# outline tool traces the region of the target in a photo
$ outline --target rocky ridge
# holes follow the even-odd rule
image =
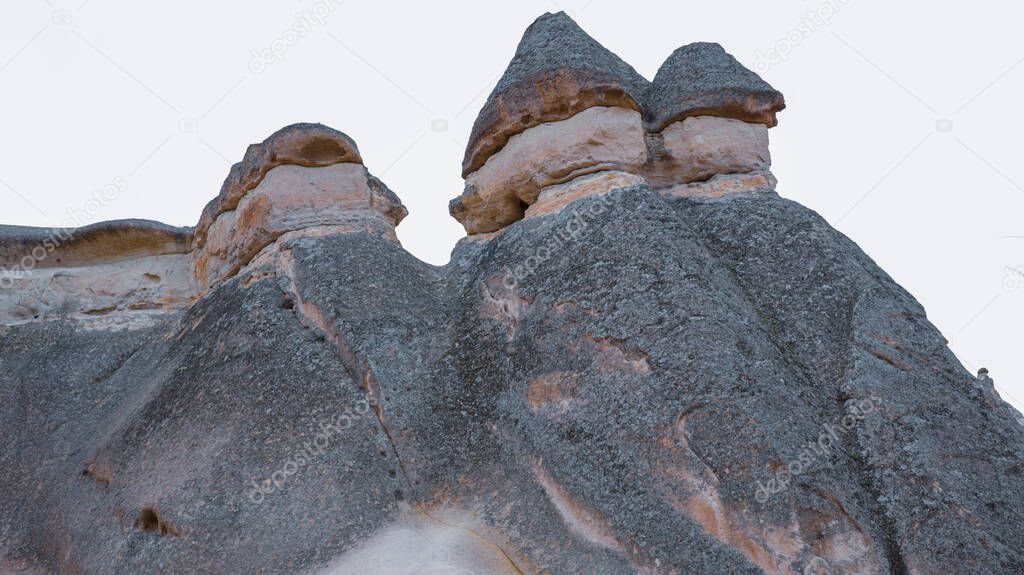
[[[133,220],[66,230],[0,227],[0,434],[0,573],[372,573],[915,574],[1024,573],[1024,427],[987,378],[966,373],[918,303],[855,245],[815,213],[776,194],[767,139],[783,97],[715,44],[692,44],[675,51],[650,83],[561,14],[543,16],[531,26],[477,120],[465,156],[466,189],[449,207],[468,232],[445,267],[427,266],[400,247],[394,229],[407,213],[398,197],[364,167],[356,144],[341,132],[314,123],[289,126],[247,150],[192,230]]]
[[[178,228],[141,220],[112,221],[77,229],[48,229],[0,226],[0,263],[9,286],[0,292],[0,320],[8,324],[71,317],[88,326],[147,326],[160,316],[182,310],[214,286],[232,276],[281,235],[365,230],[397,242],[395,227],[408,213],[397,196],[364,167],[356,145],[346,134],[319,124],[295,124],[277,131],[261,143],[250,146],[243,160],[232,167],[219,195],[206,206],[196,228]]]
[[[639,76],[632,68],[590,37],[563,13],[544,15],[527,29],[511,63],[486,102],[472,130],[464,164],[465,192],[449,204],[451,213],[471,235],[494,232],[524,217],[545,188],[565,184],[577,178],[604,171],[617,171],[639,176],[654,188],[678,195],[713,195],[759,188],[773,189],[767,129],[776,125],[776,113],[785,107],[783,96],[714,43],[689,44],[672,53],[651,83]]]

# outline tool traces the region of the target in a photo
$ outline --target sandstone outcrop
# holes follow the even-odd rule
[[[310,167],[322,167],[339,163],[363,163],[356,144],[346,134],[320,124],[300,123],[282,128],[260,143],[249,146],[242,160],[232,166],[218,196],[209,202],[203,211],[196,229],[197,243],[200,247],[204,244],[207,231],[219,215],[235,209],[245,195],[259,184],[270,170],[281,165],[296,165]]]
[[[240,200],[235,208],[218,216],[206,230],[204,243],[193,253],[197,277],[203,289],[235,274],[259,252],[284,234],[300,230],[315,230],[319,228],[332,228],[336,231],[368,231],[396,242],[395,227],[407,213],[399,198],[358,163],[340,163],[316,168],[292,164],[277,166],[267,172],[263,179]]]
[[[541,16],[527,29],[510,64],[485,103],[473,127],[463,164],[463,177],[467,176],[478,169],[514,135],[541,124],[565,119],[593,106],[620,107],[640,111],[642,99],[649,83],[631,67],[590,37],[567,14],[560,13]]]
[[[639,171],[647,161],[642,124],[642,100],[650,82],[588,35],[565,13],[543,15],[527,29],[508,68],[491,93],[474,124],[463,165],[466,188],[461,196],[450,201],[450,212],[472,234],[490,233],[522,218],[544,187],[566,183],[573,178],[607,170]]]
[[[0,322],[7,324],[69,317],[93,328],[150,326],[158,316],[179,311],[215,285],[233,276],[280,236],[368,231],[397,243],[395,228],[408,212],[396,195],[364,167],[355,144],[347,135],[321,124],[296,124],[281,129],[262,142],[249,147],[242,162],[233,165],[219,196],[208,204],[196,229],[176,228],[155,222],[136,220],[107,222],[75,229],[47,229],[0,225],[0,289]]]
[[[344,133],[319,124],[295,124],[280,130],[261,143],[250,146],[241,162],[234,165],[217,198],[207,205],[197,227],[193,259],[201,291],[232,275],[278,237],[292,231],[328,227],[349,231],[367,230],[397,242],[394,229],[407,213],[397,196],[364,167],[355,143]]]
[[[494,574],[811,575],[1024,573],[1024,432],[1019,413],[1000,399],[990,379],[967,373],[918,303],[851,241],[810,210],[775,194],[767,150],[767,121],[701,112],[653,128],[636,108],[605,102],[524,127],[467,175],[468,191],[452,208],[470,233],[445,266],[428,265],[401,248],[393,234],[405,211],[397,197],[366,171],[349,139],[325,127],[294,126],[249,152],[194,232],[145,222],[114,222],[69,232],[0,227],[0,260],[9,270],[43,247],[0,291],[0,573],[303,573],[323,575]],[[564,16],[546,16],[529,35],[539,36],[547,28],[572,31]],[[542,61],[542,43],[520,46],[523,61]],[[63,242],[50,251],[43,242],[59,232]],[[680,102],[695,88],[680,85]]]
[[[189,250],[191,239],[191,230],[169,226],[156,222],[141,220],[123,220],[104,222],[80,228],[59,228],[53,229],[0,225],[0,264],[6,268],[20,266],[24,268],[44,268],[112,262],[122,259],[183,253]],[[25,257],[35,261],[31,264],[24,262]]]
[[[539,125],[510,138],[505,147],[478,170],[467,177],[465,193],[451,203],[451,214],[463,223],[470,233],[492,232],[523,218],[527,207],[534,203],[543,188],[565,183],[575,178],[609,170],[637,172],[648,162],[640,113],[630,109],[610,107],[592,107],[568,119]]]
[[[152,323],[152,316],[181,309],[194,299],[196,289],[188,255],[192,237],[192,231],[143,220],[109,221],[76,229],[47,229],[0,225],[0,324],[15,324],[33,321],[72,318],[89,325],[108,326]]]
[[[666,61],[651,84],[579,29],[564,13],[540,17],[524,34],[517,53],[477,119],[466,153],[464,193],[450,202],[450,212],[471,235],[493,233],[537,210],[529,210],[543,188],[569,183],[572,179],[604,171],[620,171],[641,177],[652,187],[669,195],[714,195],[774,189],[767,129],[777,124],[776,113],[785,107],[782,95],[715,44],[695,43],[676,50]],[[630,97],[615,101],[591,98],[590,84],[561,82],[545,85],[545,70],[559,69],[559,77],[585,78],[598,67],[612,73],[617,92]],[[610,189],[596,189],[593,182],[584,188],[596,194]]]

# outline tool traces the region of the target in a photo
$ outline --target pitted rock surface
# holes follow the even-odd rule
[[[1024,418],[997,395],[990,377],[968,374],[916,301],[852,242],[811,210],[778,196],[768,165],[766,121],[711,114],[688,116],[653,134],[631,106],[593,105],[519,132],[476,173],[477,201],[515,199],[517,214],[460,241],[446,266],[427,265],[402,248],[393,233],[406,211],[397,197],[367,171],[339,131],[299,126],[250,153],[207,212],[202,242],[185,230],[147,222],[116,222],[61,233],[64,243],[49,250],[54,230],[0,227],[0,265],[15,266],[41,244],[47,255],[0,291],[0,574],[246,573],[340,575],[476,574],[713,575],[964,575],[1024,572]],[[581,41],[564,16],[545,16],[527,36],[558,46]],[[523,62],[543,61],[544,43],[524,42]],[[627,123],[591,121],[607,112]]]
[[[542,123],[562,120],[593,106],[617,106],[639,111],[648,82],[629,65],[595,41],[564,13],[558,13],[541,16],[527,29],[511,62],[485,103],[472,129],[463,164],[463,177],[477,170],[514,135]]]
[[[785,107],[784,96],[752,71],[746,68],[716,43],[697,42],[677,49],[662,65],[651,84],[644,101],[645,118],[648,129],[655,132],[661,131],[669,125],[691,116],[717,116],[764,124],[770,128],[777,124],[776,114]]]

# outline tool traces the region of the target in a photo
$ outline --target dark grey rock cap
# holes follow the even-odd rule
[[[680,47],[661,66],[645,97],[645,123],[649,131],[660,131],[672,123],[693,116],[703,115],[724,117],[773,126],[777,124],[776,113],[785,108],[784,96],[755,73],[745,67],[716,43],[699,42]]]
[[[587,34],[564,12],[542,15],[526,30],[512,60],[482,109],[472,129],[463,164],[463,177],[481,167],[491,155],[502,148],[510,137],[542,123],[562,120],[593,106],[620,106],[641,111],[642,96],[649,83],[630,66]]]

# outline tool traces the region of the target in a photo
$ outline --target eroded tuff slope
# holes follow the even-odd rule
[[[423,264],[399,246],[393,231],[406,212],[397,197],[365,169],[352,139],[323,125],[293,125],[250,148],[193,230],[134,221],[73,230],[0,229],[2,266],[19,268],[0,294],[0,573],[592,573],[703,574],[1024,573],[1024,428],[986,380],[965,372],[916,302],[852,243],[811,211],[774,193],[767,134],[783,97],[713,44],[690,45],[675,52],[651,85],[559,13],[533,25],[484,111],[467,152],[467,188],[451,207],[469,233],[443,268]],[[37,261],[23,258],[49,239],[55,246]]]

